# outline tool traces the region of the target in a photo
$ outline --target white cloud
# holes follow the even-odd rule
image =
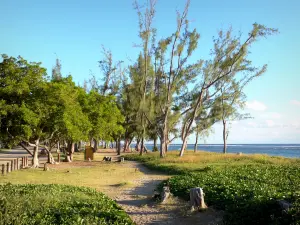
[[[291,100],[290,103],[297,106],[300,106],[300,101],[296,100]]]
[[[267,120],[265,121],[268,127],[273,127],[275,124],[273,120]]]
[[[265,105],[261,102],[255,100],[251,102],[246,102],[246,107],[253,110],[258,111],[265,111],[267,109],[266,105]]]
[[[268,112],[261,114],[261,117],[271,119],[279,119],[283,116],[279,113],[275,112]]]

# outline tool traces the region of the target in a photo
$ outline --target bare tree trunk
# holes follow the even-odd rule
[[[223,153],[225,154],[227,151],[227,141],[226,126],[226,122],[227,121],[223,120]]]
[[[199,133],[197,130],[196,135],[196,140],[194,146],[194,152],[196,153],[198,149],[198,139]]]
[[[153,141],[153,151],[155,149],[156,152],[157,150],[157,137],[155,137]]]
[[[141,146],[140,151],[140,155],[143,155],[144,149],[144,137],[142,137]]]
[[[51,164],[55,164],[55,161],[53,156],[51,152],[47,147],[48,146],[44,146],[44,147],[46,151],[48,156],[48,160],[47,163]]]
[[[33,156],[33,152],[32,154],[31,152],[24,143],[21,142],[20,145],[32,156]]]
[[[140,143],[140,139],[137,139],[137,141],[135,149],[136,151],[140,151],[140,145],[139,147]]]
[[[39,166],[38,152],[39,148],[39,140],[38,138],[35,142],[35,146],[33,152],[32,164],[32,168],[38,168]]]
[[[187,144],[187,136],[185,135],[183,139],[183,142],[181,147],[180,154],[179,156],[182,157],[186,148]]]
[[[98,148],[98,141],[95,139],[94,138],[93,144],[94,152],[96,152]]]
[[[60,153],[60,144],[58,140],[57,145],[57,153]]]
[[[74,145],[74,150],[75,152],[79,152],[78,144],[77,141]]]
[[[168,147],[168,143],[166,142],[168,142],[167,138],[168,134],[166,132],[168,131],[164,131],[161,138],[160,154],[160,157],[163,158],[166,156],[167,149]]]
[[[72,162],[73,160],[74,147],[74,143],[70,141],[71,142],[68,142],[67,152],[65,161],[68,162]]]
[[[124,145],[123,152],[126,152],[128,149],[129,143],[129,139],[127,138],[126,137]]]
[[[119,137],[116,142],[117,154],[117,155],[121,155],[121,142]]]

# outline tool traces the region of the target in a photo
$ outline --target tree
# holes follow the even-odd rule
[[[115,137],[120,135],[123,133],[123,129],[122,125],[124,118],[120,111],[118,107],[114,96],[104,96],[94,90],[93,90],[87,94],[85,104],[81,99],[81,104],[83,105],[84,111],[87,115],[91,124],[91,129],[89,132],[89,136],[90,140],[94,139],[94,147],[96,151],[98,140],[113,141]]]
[[[52,80],[60,80],[62,79],[61,68],[61,63],[59,59],[56,59],[56,63],[55,65],[52,69]]]
[[[48,134],[44,128],[46,127],[51,113],[47,110],[47,100],[45,96],[47,89],[45,85],[46,70],[40,66],[40,63],[29,63],[21,57],[15,58],[2,55],[3,60],[0,64],[0,87],[1,85],[0,95],[2,100],[2,104],[4,108],[1,119],[1,139],[9,146],[13,146],[19,143],[33,158],[32,167],[38,167],[38,151],[41,139],[45,138]],[[24,141],[34,147],[33,153],[24,145]]]
[[[214,48],[212,52],[213,59],[206,61],[201,74],[202,78],[198,86],[196,86],[198,90],[197,98],[191,103],[191,113],[192,115],[183,127],[184,129],[183,141],[180,153],[180,156],[183,156],[187,143],[187,139],[190,134],[194,120],[201,110],[204,101],[220,94],[220,87],[216,85],[219,81],[226,82],[230,82],[235,79],[237,83],[247,80],[252,76],[257,76],[265,72],[266,68],[266,64],[260,68],[252,66],[252,62],[247,58],[249,54],[248,50],[259,37],[265,37],[277,32],[277,29],[268,28],[262,25],[254,24],[253,27],[245,41],[243,43],[241,36],[236,37],[232,35],[232,30],[230,29],[226,32],[220,31],[217,39],[214,40]]]

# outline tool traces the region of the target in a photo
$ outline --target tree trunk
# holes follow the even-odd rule
[[[161,140],[160,153],[160,157],[163,158],[166,156],[166,152],[168,147],[167,138],[167,134],[164,133],[166,132],[163,132]]]
[[[36,147],[35,145],[33,152],[32,164],[32,168],[38,168],[39,166],[38,152],[39,148],[39,140],[38,138],[35,142]]]
[[[197,130],[196,135],[196,140],[194,146],[194,152],[196,153],[198,149],[198,139],[199,133]]]
[[[53,156],[51,152],[47,147],[46,145],[45,148],[45,149],[47,153],[48,159],[47,163],[51,164],[55,164],[55,161]]]
[[[153,141],[153,150],[157,151],[157,137],[155,137]]]
[[[121,142],[119,137],[116,142],[117,154],[117,155],[121,155]]]
[[[125,140],[123,151],[124,152],[126,152],[128,150],[129,140],[127,137]]]
[[[98,148],[98,141],[95,139],[94,138],[93,144],[94,152],[96,152]]]
[[[77,141],[74,145],[74,150],[75,152],[79,152],[78,144]]]
[[[226,121],[223,120],[223,153],[225,154],[227,151],[227,142],[226,127]]]
[[[143,137],[141,142],[140,155],[143,155],[144,149],[144,137]]]
[[[140,145],[139,147],[140,143],[140,139],[137,139],[137,141],[135,149],[138,153],[140,150]]]
[[[60,144],[58,140],[57,145],[57,153],[60,153]]]
[[[70,141],[69,143],[68,141],[68,147],[65,161],[68,162],[72,162],[73,160],[74,147],[74,143]]]
[[[179,156],[182,157],[184,154],[185,148],[186,150],[187,142],[187,135],[185,135],[183,139],[183,141],[180,152]]]

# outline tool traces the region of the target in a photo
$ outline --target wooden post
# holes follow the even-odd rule
[[[59,164],[60,162],[60,153],[57,154],[57,160]]]
[[[26,156],[25,159],[25,166],[28,167],[28,156]]]
[[[14,159],[14,170],[17,170],[17,159]]]
[[[19,163],[19,158],[16,159],[17,165],[17,170],[21,169],[20,168]]]
[[[22,157],[21,162],[21,169],[25,168],[24,167],[24,157]]]
[[[10,169],[11,173],[14,169],[14,160],[11,160],[11,171]]]
[[[2,164],[2,175],[5,175],[5,171],[6,173],[5,168],[5,164]]]
[[[7,175],[10,171],[10,165],[8,161],[7,164]]]

